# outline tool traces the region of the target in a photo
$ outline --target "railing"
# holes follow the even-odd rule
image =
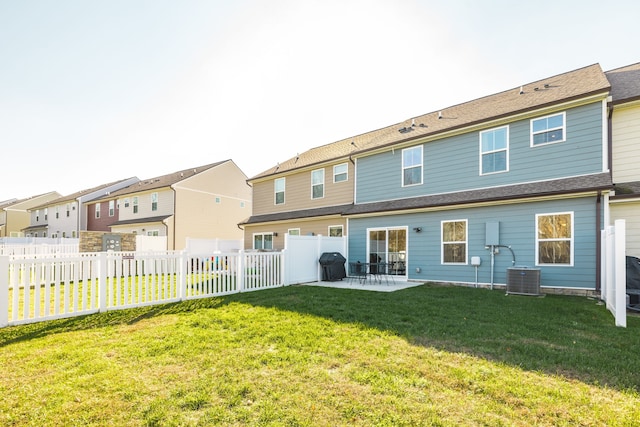
[[[59,254],[47,256],[16,255],[0,257],[0,327],[89,314],[98,312],[172,302],[189,299],[209,297],[283,286],[283,254],[279,252],[256,253],[192,254],[182,251],[151,252],[150,253],[126,252]]]

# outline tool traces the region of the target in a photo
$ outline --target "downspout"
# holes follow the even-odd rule
[[[612,157],[613,153],[612,144],[612,116],[614,108],[610,102],[609,105],[607,121],[607,146],[608,160],[607,164],[608,168],[610,174],[612,174]]]
[[[601,292],[601,255],[601,233],[602,228],[601,225],[601,210],[602,206],[601,199],[602,197],[600,189],[597,194],[596,203],[596,231],[596,265],[596,292]]]
[[[174,202],[173,213],[174,211],[173,218],[173,246],[172,245],[173,250],[176,250],[176,218],[177,214],[176,209],[177,205],[176,198],[176,190],[172,185],[171,188],[173,191],[173,204]]]

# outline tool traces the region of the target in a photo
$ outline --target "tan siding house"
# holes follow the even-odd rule
[[[246,182],[247,177],[232,160],[220,162],[184,170],[141,181],[95,201],[99,203],[108,200],[116,200],[119,218],[109,226],[112,232],[132,233],[146,235],[167,237],[167,250],[184,250],[188,238],[209,239],[225,239],[241,240],[244,234],[237,224],[249,216],[251,211],[251,188]]]
[[[615,187],[615,195],[610,198],[610,209],[611,223],[618,219],[624,219],[626,223],[626,251],[629,256],[640,257],[640,106],[640,63],[605,72],[611,84],[612,103],[610,103],[611,115],[610,131],[612,151],[611,160],[612,177]]]
[[[52,192],[46,193],[28,198],[7,203],[1,206],[2,214],[0,217],[0,237],[24,237],[24,230],[30,226],[31,218],[31,214],[30,210],[35,207],[59,198],[61,194],[53,190]],[[44,213],[40,217],[42,224],[46,224],[47,219],[45,218]]]
[[[284,249],[284,234],[311,235],[346,235],[347,228],[346,219],[340,214],[353,203],[355,170],[353,161],[339,153],[334,157],[329,150],[323,155],[330,160],[314,164],[313,159],[317,154],[315,149],[300,155],[284,163],[249,180],[253,188],[253,210],[251,218],[243,223],[245,248],[250,249]]]

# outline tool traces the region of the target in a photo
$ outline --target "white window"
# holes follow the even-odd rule
[[[288,229],[288,234],[291,235],[299,236],[300,234],[300,228],[291,228],[293,229]]]
[[[329,226],[328,229],[328,236],[333,237],[342,237],[343,235],[343,227],[342,225],[338,225],[336,226]]]
[[[58,219],[59,217],[59,206],[56,206],[55,211],[55,218]]]
[[[115,214],[115,200],[110,200],[109,203],[109,217],[113,217]]]
[[[346,181],[348,180],[348,163],[344,163],[339,165],[335,165],[333,168],[333,181],[334,183]]]
[[[125,198],[124,201],[124,207],[127,208],[128,208],[130,204],[130,200],[129,198]]]
[[[215,202],[216,204],[220,204],[221,202],[221,198],[219,197],[215,197]]]
[[[565,141],[566,137],[566,121],[565,112],[531,120],[530,124],[531,128],[531,139],[530,143],[531,147]]]
[[[423,147],[421,146],[413,147],[402,150],[402,174],[403,178],[402,185],[405,186],[417,185],[422,184],[423,166]]]
[[[312,187],[312,199],[324,198],[324,169],[320,169],[312,171],[311,175]]]
[[[158,194],[159,193],[155,192],[151,194],[151,210],[153,211],[157,211],[158,209]]]
[[[441,248],[442,264],[467,264],[467,220],[455,220],[453,221],[442,221],[441,224],[442,233]]]
[[[96,203],[95,206],[95,217],[96,219],[100,218],[100,203]]]
[[[48,218],[48,208],[44,208],[44,219],[47,220]]]
[[[157,230],[147,230],[146,235],[149,236],[159,236],[159,231]]]
[[[566,212],[562,213],[542,214],[536,214],[536,265],[550,265],[573,266],[574,247],[573,238],[574,234],[573,229],[573,212]]]
[[[40,212],[39,210],[36,210],[36,222],[39,222]]]
[[[136,196],[134,197],[133,198],[133,214],[138,213],[138,197]]]
[[[273,233],[255,233],[253,236],[253,249],[260,249],[269,250],[273,249]]]
[[[508,151],[509,145],[509,130],[508,126],[498,128],[480,132],[480,174],[482,175],[508,171],[508,163],[509,155]]]
[[[276,205],[285,203],[285,185],[286,183],[285,178],[277,178],[274,182],[275,203]]]
[[[70,215],[70,205],[68,204],[66,204],[66,217],[69,217]]]

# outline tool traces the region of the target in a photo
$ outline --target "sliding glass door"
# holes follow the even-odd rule
[[[377,228],[368,230],[367,250],[369,263],[376,264],[384,263],[385,273],[396,275],[406,276],[407,249],[407,227],[401,227],[399,228]]]

